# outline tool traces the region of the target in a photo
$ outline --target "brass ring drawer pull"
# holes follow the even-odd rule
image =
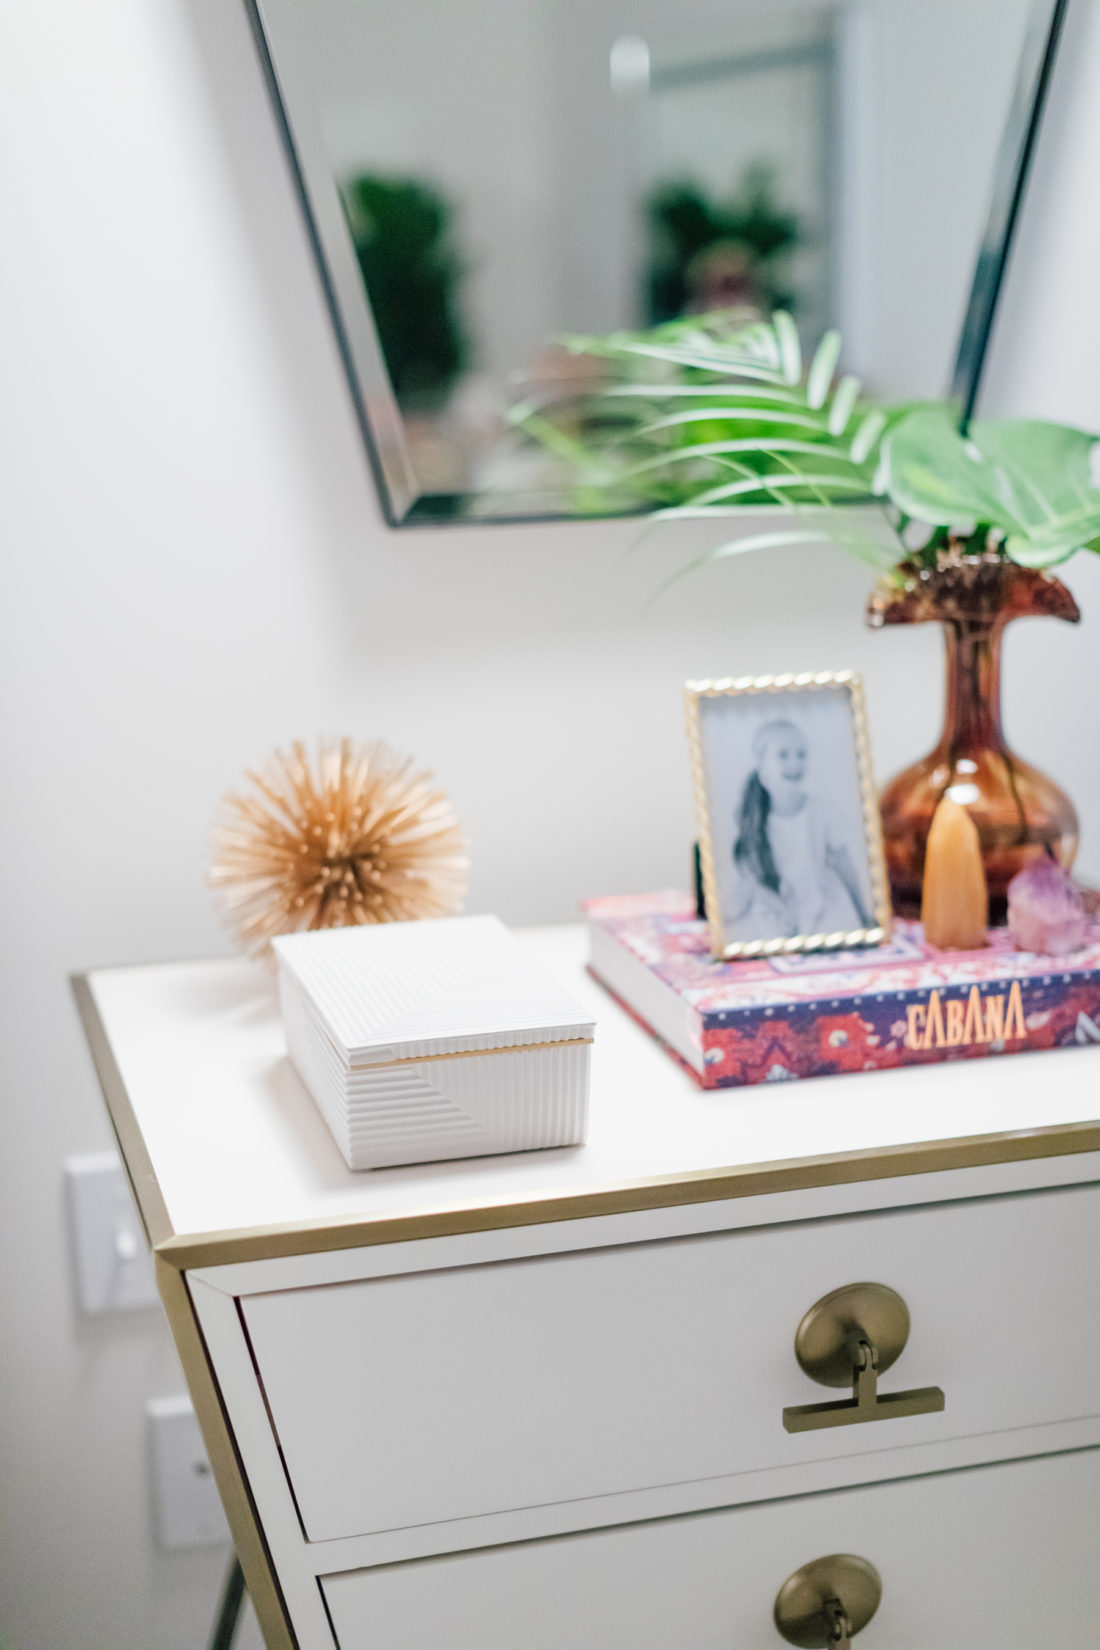
[[[778,1631],[787,1642],[806,1650],[844,1650],[874,1615],[882,1596],[881,1580],[873,1565],[857,1555],[835,1554],[812,1561],[787,1578],[775,1600],[774,1619]]]
[[[877,1283],[858,1283],[834,1290],[815,1303],[804,1316],[795,1335],[795,1354],[802,1369],[813,1380],[830,1387],[852,1386],[852,1398],[785,1408],[781,1416],[788,1433],[943,1411],[945,1395],[937,1386],[880,1395],[877,1388],[878,1377],[898,1359],[909,1337],[910,1319],[905,1302],[895,1290]]]

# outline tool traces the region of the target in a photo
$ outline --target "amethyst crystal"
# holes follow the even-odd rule
[[[1030,861],[1008,885],[1008,929],[1014,943],[1020,951],[1054,955],[1065,955],[1079,948],[1084,941],[1086,922],[1082,897],[1071,877],[1055,860],[1045,855]]]

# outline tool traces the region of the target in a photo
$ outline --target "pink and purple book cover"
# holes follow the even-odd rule
[[[653,1032],[707,1089],[846,1072],[874,1070],[1023,1051],[1100,1044],[1100,922],[1091,925],[1081,950],[1058,958],[1014,951],[1006,930],[991,930],[987,948],[972,952],[941,952],[926,943],[919,923],[896,921],[888,942],[872,950],[719,961],[711,958],[707,930],[687,892],[595,898],[583,906],[590,925],[602,933],[590,969],[645,1029],[654,1031],[633,996],[654,997],[636,990],[639,963],[683,1005],[678,1012],[687,1021],[693,1056],[689,1061]],[[614,958],[619,947],[625,955],[602,976],[598,957]]]

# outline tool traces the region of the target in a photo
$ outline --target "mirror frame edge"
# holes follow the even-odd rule
[[[368,298],[358,268],[335,182],[325,156],[311,107],[291,88],[286,71],[291,31],[284,19],[279,48],[284,67],[277,65],[270,35],[279,31],[279,13],[285,14],[286,0],[243,0],[277,127],[347,381],[354,413],[368,456],[380,506],[389,527],[406,526],[420,496],[399,409],[392,390]],[[358,307],[362,312],[355,337],[348,321]]]
[[[292,182],[298,200],[381,510],[390,528],[511,525],[553,521],[621,519],[638,511],[581,516],[533,511],[466,518],[423,507],[423,501],[436,496],[419,490],[399,407],[393,392],[337,188],[308,103],[292,88],[286,65],[294,56],[287,0],[243,0]],[[979,395],[994,325],[1070,0],[1034,0],[1018,65],[1008,117],[997,146],[988,211],[968,291],[948,391],[960,406],[963,428],[969,423]],[[360,310],[354,332],[350,323]]]
[[[969,425],[979,397],[993,329],[1044,114],[1069,0],[1033,0],[1032,13],[1020,58],[1011,105],[995,161],[989,207],[959,336],[949,392],[959,406],[963,430]]]

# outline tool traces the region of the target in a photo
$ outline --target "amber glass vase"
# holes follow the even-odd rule
[[[902,566],[903,581],[882,585],[870,597],[866,618],[871,626],[937,621],[944,626],[947,669],[945,724],[935,749],[887,783],[881,799],[886,859],[894,910],[902,917],[919,917],[926,842],[933,813],[945,793],[967,808],[978,829],[990,897],[990,922],[1005,920],[1007,884],[1028,859],[1049,850],[1068,870],[1078,846],[1078,819],[1072,802],[1059,786],[1009,750],[1001,727],[1000,658],[1004,628],[1013,618],[1052,615],[1075,623],[1081,616],[1070,591],[1054,575],[1023,568],[995,554],[965,555],[955,551],[936,567]]]

